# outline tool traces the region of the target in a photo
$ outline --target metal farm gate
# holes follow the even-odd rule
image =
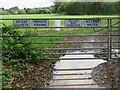
[[[89,61],[96,60],[92,62],[94,62],[100,59],[111,60],[115,60],[120,58],[120,44],[119,46],[120,41],[119,36],[120,38],[120,22],[118,17],[104,17],[100,18],[2,18],[3,22],[7,23],[11,23],[14,25],[10,28],[19,28],[21,31],[30,29],[34,32],[38,31],[38,34],[31,33],[30,35],[26,36],[19,36],[17,37],[30,38],[35,38],[31,43],[38,46],[39,47],[34,50],[41,50],[43,51],[42,55],[46,56],[45,60],[69,60],[67,61],[72,60],[75,62],[75,60],[85,60],[83,61],[91,60]],[[83,83],[84,84],[79,83],[73,84],[69,84],[64,83],[58,84],[59,81],[75,81],[88,80],[93,79],[90,77],[85,78],[77,75],[87,75],[83,73],[54,73],[53,77],[53,81],[57,82],[55,84],[54,82],[51,84],[47,86],[50,87],[59,87],[76,86],[80,86],[97,85],[93,83],[87,83],[89,84]],[[77,67],[79,68],[70,68],[66,69],[56,68],[55,71],[79,71],[92,70],[92,68],[81,68]],[[86,57],[88,56],[82,57],[77,57],[71,58],[73,57],[63,58],[59,58],[64,55],[92,55],[95,57]],[[40,39],[42,38],[51,38],[47,42],[45,39]],[[70,78],[62,78],[65,76],[69,76]],[[81,52],[73,53],[73,52],[75,51],[79,51]],[[74,75],[74,78],[71,78],[71,74],[72,75]],[[56,78],[56,76],[60,76],[60,78]],[[93,31],[90,34],[89,31]],[[85,34],[80,32],[86,32]],[[40,49],[39,46],[43,46]],[[8,37],[13,37],[11,36],[5,36]],[[28,42],[24,42],[22,43],[26,43]],[[75,78],[75,76],[77,77],[79,78]],[[4,37],[3,35],[0,36]],[[52,34],[49,33],[53,32],[52,33]],[[6,42],[1,42],[4,43]]]
[[[59,31],[57,32],[61,32],[60,28],[61,29],[73,29],[71,28],[78,29],[82,29],[84,28],[87,32],[87,28],[88,29],[94,30],[94,32],[98,32],[99,33],[91,34],[79,34],[70,35],[72,34],[60,35],[39,35],[23,36],[20,37],[24,37],[40,37],[38,38],[45,37],[94,37],[94,38],[98,37],[102,37],[107,38],[105,40],[95,41],[69,41],[60,41],[40,42],[31,42],[34,44],[40,44],[44,45],[49,44],[82,44],[86,43],[89,44],[94,43],[99,44],[103,44],[106,46],[95,47],[91,47],[83,48],[85,47],[79,48],[70,48],[72,47],[66,48],[61,48],[63,47],[55,48],[57,47],[51,48],[43,48],[41,49],[45,51],[50,50],[55,50],[51,53],[43,53],[43,55],[49,55],[53,56],[52,58],[45,58],[48,60],[63,60],[58,57],[59,58],[55,58],[54,59],[54,55],[74,55],[87,54],[102,55],[106,55],[106,57],[98,57],[100,56],[93,58],[66,58],[66,60],[76,59],[80,60],[85,59],[94,59],[103,58],[109,60],[110,60],[113,58],[119,58],[119,48],[120,50],[119,44],[120,42],[118,37],[120,36],[119,31],[120,33],[119,26],[119,18],[117,17],[105,17],[101,18],[3,18],[2,20],[6,22],[6,20],[9,20],[9,22],[13,22],[13,26],[12,28],[16,27],[19,28],[23,29],[26,28],[36,28],[34,29],[40,28],[51,29],[55,29]],[[79,53],[66,53],[67,50],[95,50],[97,51],[106,50],[106,52],[92,52],[85,53],[87,52]],[[64,50],[64,53],[55,53],[53,52],[57,50],[58,51]],[[104,34],[101,32],[105,31],[106,33]],[[114,39],[113,41],[113,37],[115,37]],[[115,51],[117,48],[117,52]],[[55,25],[54,23],[55,21]],[[61,22],[61,26],[60,24]],[[68,31],[69,33],[69,30]],[[118,33],[115,33],[116,32]],[[114,44],[116,45],[113,45]]]

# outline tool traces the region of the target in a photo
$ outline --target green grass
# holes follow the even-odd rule
[[[43,32],[44,31],[38,31],[40,30],[36,31],[38,30],[34,31],[32,30],[31,34],[34,35],[71,35],[69,34],[73,35],[74,33],[74,35],[78,34],[76,35],[81,34],[93,34],[94,32],[94,31],[90,29],[86,29],[82,28],[84,29],[66,29],[68,30],[64,29],[61,29],[61,31],[49,30],[47,30]],[[65,40],[62,40],[66,38],[64,37],[32,37],[30,38],[29,39],[31,42],[61,42]],[[57,48],[62,45],[63,46],[58,48],[69,48],[71,47],[71,49],[73,44],[32,44],[32,47],[38,49],[38,50],[42,48],[42,49],[45,48]],[[62,52],[67,52],[65,50],[54,50],[56,51],[52,50],[47,50],[44,52],[49,53],[56,53],[57,52],[58,54],[59,51]],[[57,55],[53,56],[55,55],[48,55],[51,57],[55,58],[56,56]],[[81,37],[79,38],[83,38],[85,37]],[[26,38],[27,39],[28,41],[28,38]],[[75,40],[70,40],[73,41]],[[68,36],[67,38],[69,38]]]
[[[25,15],[2,15],[2,18],[79,18],[92,17],[118,17],[118,15],[66,15],[52,14],[27,14]],[[1,15],[0,14],[0,16],[1,16]]]

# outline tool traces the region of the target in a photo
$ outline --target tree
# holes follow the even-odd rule
[[[96,15],[97,14],[103,14],[104,9],[103,4],[103,2],[92,2],[90,7],[91,9],[92,14]]]
[[[105,3],[104,4],[104,14],[117,14],[117,10],[119,7],[118,8],[116,4],[118,3],[114,2],[107,2]]]
[[[14,14],[18,14],[18,12],[13,9],[9,9],[9,13]]]
[[[57,9],[61,6],[62,2],[54,2],[55,6],[54,4],[54,11],[57,13],[59,13],[59,9]]]
[[[0,10],[0,15],[8,15],[10,13],[8,11],[4,10]]]
[[[18,12],[19,8],[16,6],[14,7],[13,7],[9,9],[9,13],[14,14],[18,14]]]
[[[5,10],[3,7],[0,9]]]
[[[84,8],[85,6],[85,2],[69,2],[65,3],[67,4],[65,8],[66,15],[67,14],[72,15],[78,15],[85,14],[85,8]]]
[[[116,13],[120,11],[119,9],[120,7],[119,7],[120,5],[118,3],[114,2],[77,2],[78,1],[76,0],[76,2],[58,2],[54,2],[55,6],[54,4],[54,9],[56,13],[68,14],[73,15],[81,15],[85,14],[89,15],[93,15],[97,14],[95,15],[100,14],[118,14]]]
[[[25,10],[27,14],[36,14],[37,12],[37,10],[33,8],[34,9],[30,8],[28,8]]]
[[[52,12],[50,10],[46,9],[38,9],[37,13],[40,14],[51,14]]]
[[[18,10],[18,14],[26,14],[25,10]]]
[[[9,9],[14,9],[16,11],[20,9],[16,6]]]
[[[118,2],[116,2],[115,5],[116,6],[115,9],[118,15],[119,13],[120,15],[120,1]]]

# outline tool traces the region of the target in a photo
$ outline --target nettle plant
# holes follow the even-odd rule
[[[23,65],[24,67],[26,63],[31,63],[36,64],[45,59],[46,58],[42,55],[43,51],[39,50],[40,51],[35,51],[32,47],[32,42],[31,44],[32,39],[29,38],[31,37],[21,37],[21,32],[16,28],[10,28],[10,26],[5,26],[7,25],[3,24],[2,32],[3,34],[3,38],[2,43],[3,41],[2,48],[2,57],[3,63],[9,64],[15,67],[22,68],[23,68]],[[28,35],[26,36],[31,35],[28,32],[23,34],[25,35],[23,36],[25,36]]]

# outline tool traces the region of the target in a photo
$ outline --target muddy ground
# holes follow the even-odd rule
[[[96,83],[97,84],[102,87],[111,88],[119,88],[120,90],[120,59],[118,60],[112,60],[101,64],[94,68],[91,74],[93,79]]]
[[[49,86],[49,82],[52,78],[53,72],[54,63],[48,61],[45,61],[41,62],[42,63],[36,65],[32,64],[27,64],[27,68],[19,71],[16,71],[20,73],[20,75],[16,77],[13,77],[11,80],[12,84],[11,82],[11,88],[36,88],[47,87],[48,84]]]

